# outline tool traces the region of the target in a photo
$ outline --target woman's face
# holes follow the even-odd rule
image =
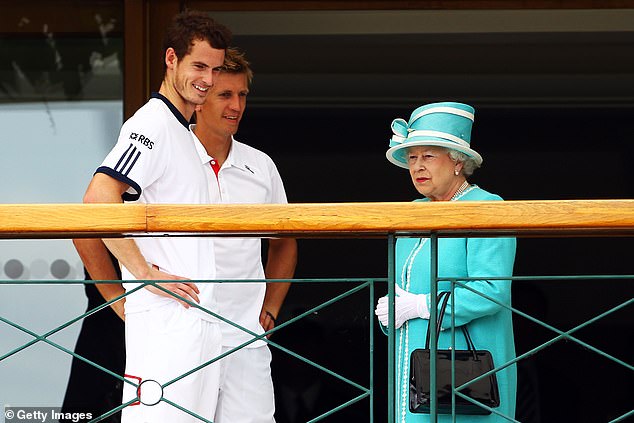
[[[406,156],[410,173],[413,183],[418,192],[433,201],[449,201],[453,195],[465,179],[460,173],[462,167],[462,163],[452,160],[449,155],[447,149],[441,147],[427,146],[415,146],[407,148]],[[459,175],[454,175],[457,170]]]

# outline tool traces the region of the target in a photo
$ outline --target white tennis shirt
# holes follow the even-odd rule
[[[122,198],[127,202],[182,204],[207,204],[211,202],[211,187],[216,183],[207,169],[208,165],[200,155],[191,135],[188,122],[176,108],[161,94],[153,93],[151,99],[123,124],[117,143],[96,172],[104,173],[131,186]],[[216,278],[214,240],[204,237],[161,236],[157,237],[140,237],[134,238],[147,262],[155,265],[165,272],[195,280],[210,280]],[[161,306],[174,301],[174,299],[157,295],[146,289],[142,289],[127,297],[125,305],[126,314]],[[213,292],[215,284],[204,284],[199,284],[201,305],[216,312],[216,304]],[[136,278],[123,266],[122,275],[124,281]],[[135,287],[138,283],[123,283],[127,291]],[[216,321],[216,319],[202,312],[198,312],[207,320]]]
[[[273,161],[268,155],[254,148],[233,139],[229,154],[222,166],[216,179],[210,164],[213,158],[208,156],[203,146],[193,132],[195,125],[191,125],[191,131],[200,155],[206,157],[207,166],[213,178],[211,189],[211,203],[234,204],[252,204],[287,203],[283,182]],[[262,261],[261,242],[260,238],[223,238],[212,238],[215,252],[215,266],[217,279],[265,279]],[[247,283],[222,283],[217,285],[214,293],[220,315],[258,334],[265,332],[259,323],[259,319],[266,288],[266,282],[249,282]],[[251,335],[223,322],[221,326],[223,342],[223,346],[234,347],[252,339]],[[248,347],[256,347],[264,345],[262,340],[249,345]]]

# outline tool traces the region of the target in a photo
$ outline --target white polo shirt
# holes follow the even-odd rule
[[[181,204],[207,204],[211,201],[212,173],[208,172],[206,163],[192,140],[188,122],[169,100],[160,94],[154,92],[151,99],[123,124],[117,143],[96,172],[104,173],[131,186],[122,198],[127,202]],[[139,237],[134,239],[147,262],[155,265],[165,272],[195,280],[208,280],[216,278],[213,241],[205,237],[162,236],[158,237]],[[126,298],[125,313],[133,313],[164,305],[176,300],[155,294],[146,289],[141,289]],[[213,293],[214,284],[199,284],[201,305],[215,312],[216,305]],[[122,272],[123,281],[136,279],[124,266]],[[138,283],[123,283],[127,291],[135,287]],[[202,312],[198,312],[207,320],[217,320]]]
[[[287,203],[283,182],[273,161],[268,155],[254,148],[233,139],[229,154],[212,185],[211,194],[211,203],[234,204],[250,204]],[[261,242],[259,238],[224,238],[213,238],[215,254],[216,278],[221,279],[265,279],[261,255]],[[252,283],[222,283],[215,287],[215,294],[220,315],[258,334],[265,332],[259,323],[259,319],[266,288],[266,282]],[[251,339],[252,336],[226,323],[221,323],[223,346],[233,347]],[[195,125],[191,125],[191,132],[201,155],[206,155],[207,165],[211,170],[211,158],[193,132]],[[262,340],[249,345],[248,347],[258,347],[266,344]]]

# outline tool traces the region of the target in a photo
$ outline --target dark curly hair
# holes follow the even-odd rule
[[[169,26],[167,27],[163,43],[163,53],[169,48],[173,48],[178,59],[181,59],[189,53],[195,41],[200,40],[207,41],[214,49],[226,49],[230,43],[232,35],[230,30],[223,25],[213,20],[207,13],[196,11],[187,10],[174,16]]]

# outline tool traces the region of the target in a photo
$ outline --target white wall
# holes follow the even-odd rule
[[[122,103],[118,101],[92,102],[68,102],[13,104],[0,104],[0,203],[79,203],[91,176],[115,142],[122,122]],[[61,283],[60,279],[83,280],[82,266],[70,240],[0,240],[0,317],[13,321],[38,334],[42,334],[83,313],[87,305],[82,284]],[[15,405],[60,406],[64,396],[72,356],[41,342],[0,361],[0,406]],[[34,338],[0,321],[0,357]],[[54,341],[73,351],[81,323],[76,323],[50,338]],[[57,284],[25,284],[27,280],[52,280]],[[0,412],[0,423],[5,417]]]

